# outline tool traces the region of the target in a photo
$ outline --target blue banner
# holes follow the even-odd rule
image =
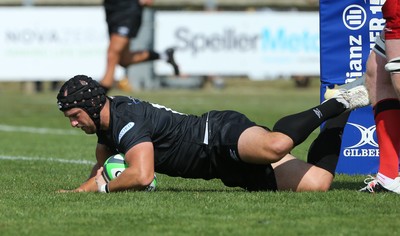
[[[342,1],[320,0],[320,38],[321,82],[321,102],[327,86],[332,87],[336,84],[344,84],[360,77],[366,70],[366,62],[370,52],[375,43],[375,39],[380,33],[384,25],[384,21],[382,18],[381,10],[384,0],[350,0]],[[340,157],[336,172],[350,174],[373,174],[377,172],[379,164],[379,153],[372,110],[371,106],[360,109],[357,109],[352,112],[344,131]]]

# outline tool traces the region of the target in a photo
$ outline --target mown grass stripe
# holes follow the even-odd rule
[[[14,156],[0,155],[0,160],[11,160],[30,161],[40,161],[57,162],[61,163],[80,164],[91,165],[95,163],[93,161],[81,160],[73,160],[63,159],[53,158],[35,157],[18,156]]]
[[[78,135],[81,133],[74,130],[58,129],[46,128],[42,128],[23,126],[14,126],[2,124],[0,124],[0,131],[9,132],[21,132],[25,133],[44,134],[64,135]]]

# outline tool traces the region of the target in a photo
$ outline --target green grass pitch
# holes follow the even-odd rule
[[[0,82],[0,235],[97,235],[278,235],[394,235],[399,234],[400,196],[393,194],[365,194],[357,192],[366,176],[337,175],[331,190],[325,193],[261,192],[249,193],[237,188],[225,188],[220,181],[191,180],[158,175],[158,188],[156,192],[127,192],[107,194],[91,193],[55,193],[59,189],[73,189],[86,179],[94,159],[95,136],[87,136],[80,130],[70,128],[68,120],[58,111],[54,92],[46,92],[39,94],[24,94],[16,84]],[[210,86],[197,90],[181,90],[137,91],[130,95],[161,104],[184,113],[200,114],[211,109],[231,109],[243,112],[251,119],[270,128],[278,118],[313,106],[319,102],[319,84],[317,78],[309,88],[296,89],[292,80],[261,81],[233,80],[227,81],[226,89],[218,90]],[[317,129],[306,142],[295,149],[293,154],[304,160],[311,141],[317,134]],[[116,95],[119,91],[113,90],[110,95]]]

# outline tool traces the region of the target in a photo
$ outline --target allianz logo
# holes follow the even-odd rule
[[[364,25],[367,19],[367,14],[364,8],[358,5],[355,4],[347,6],[344,11],[342,16],[345,27],[350,30],[357,30],[361,29]]]

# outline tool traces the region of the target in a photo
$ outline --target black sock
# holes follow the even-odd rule
[[[152,50],[147,51],[149,52],[149,56],[148,61],[151,61],[160,59],[160,54]]]
[[[342,134],[345,126],[349,116],[351,112],[346,112],[341,115],[327,121],[321,132],[311,145],[308,153],[307,162],[314,165],[319,167],[328,171],[334,176],[341,148]]]
[[[346,110],[343,104],[339,102],[335,99],[330,99],[324,103],[317,106],[313,108],[300,113],[295,114],[284,117],[275,123],[273,130],[274,131],[283,133],[289,136],[294,142],[295,146],[301,143],[317,128],[325,121],[340,114]]]

